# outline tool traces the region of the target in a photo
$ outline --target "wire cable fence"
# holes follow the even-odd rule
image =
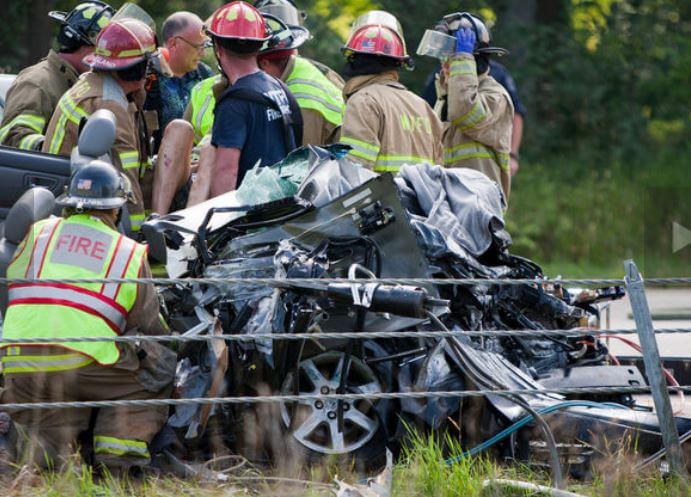
[[[528,279],[492,279],[470,278],[455,279],[419,278],[387,278],[365,279],[331,278],[253,278],[74,278],[52,279],[14,278],[0,278],[0,285],[27,284],[118,284],[126,283],[135,284],[152,284],[157,286],[174,285],[200,284],[216,286],[239,285],[260,285],[278,288],[286,288],[294,285],[353,284],[373,283],[395,285],[408,285],[473,286],[481,285],[490,286],[541,285],[580,286],[586,287],[601,286],[622,286],[626,284],[626,279],[562,279],[558,278]],[[677,286],[691,286],[691,277],[680,277],[676,278],[653,278],[645,280],[645,285],[654,287]]]
[[[323,292],[331,285],[351,285],[353,290],[353,305],[365,309],[369,304],[358,299],[360,289],[367,291],[381,285],[403,285],[421,288],[435,286],[497,287],[527,285],[549,289],[572,287],[622,286],[630,290],[636,329],[596,329],[585,327],[570,329],[486,329],[474,330],[450,329],[433,314],[427,311],[427,318],[419,319],[417,329],[385,332],[359,331],[335,331],[303,333],[241,333],[236,330],[218,332],[218,317],[209,313],[205,319],[198,315],[199,324],[182,334],[160,336],[132,335],[101,337],[59,337],[4,338],[0,334],[0,347],[45,344],[66,344],[84,342],[111,342],[136,345],[145,342],[172,344],[203,343],[258,343],[272,341],[296,342],[338,340],[356,341],[367,340],[443,339],[459,355],[457,338],[503,338],[552,340],[593,336],[622,337],[636,335],[647,345],[643,353],[648,374],[653,376],[649,386],[601,386],[558,388],[546,388],[538,383],[523,382],[524,388],[511,388],[503,383],[477,384],[474,390],[427,391],[403,388],[399,391],[371,391],[343,390],[273,395],[236,395],[187,398],[137,399],[87,401],[15,402],[2,404],[3,411],[85,409],[136,407],[167,407],[314,403],[319,402],[338,402],[339,407],[348,402],[409,401],[499,397],[521,406],[544,431],[550,449],[553,480],[557,487],[563,486],[557,447],[550,428],[532,406],[563,404],[567,396],[594,396],[650,394],[654,397],[664,443],[663,453],[668,452],[674,471],[682,472],[679,460],[680,443],[674,427],[669,405],[669,392],[691,394],[691,385],[680,385],[673,377],[670,386],[655,380],[662,369],[655,341],[658,335],[691,333],[691,328],[675,327],[653,329],[644,287],[664,287],[691,286],[691,277],[642,279],[632,260],[627,265],[627,277],[620,279],[502,279],[462,278],[458,279],[402,278],[356,279],[327,278],[309,279],[245,278],[94,278],[56,279],[0,278],[0,285],[25,285],[144,284],[162,287],[200,285],[225,288],[235,285],[260,286],[283,290],[296,289]],[[433,299],[431,305],[445,307],[449,302]]]
[[[456,338],[461,336],[483,338],[511,337],[524,338],[555,338],[605,335],[636,335],[637,331],[633,329],[615,329],[611,330],[595,329],[575,329],[571,330],[495,330],[479,331],[469,330],[435,331],[431,330],[378,332],[336,332],[292,333],[217,335],[164,335],[160,336],[142,335],[102,337],[40,337],[9,339],[0,339],[0,345],[9,343],[13,344],[77,343],[83,342],[88,343],[110,342],[123,343],[157,342],[162,343],[184,343],[222,341],[227,342],[250,342],[271,340],[280,341],[327,340],[362,340],[387,339],[444,338]],[[655,334],[684,334],[691,333],[691,328],[660,328],[655,330]]]
[[[472,390],[448,391],[392,392],[380,392],[332,394],[271,395],[187,398],[181,399],[156,399],[89,401],[17,403],[2,404],[2,409],[9,411],[27,409],[59,409],[125,407],[150,407],[196,405],[253,404],[297,403],[321,400],[343,401],[420,400],[446,398],[463,398],[493,396],[510,397],[521,396],[536,397],[548,402],[550,395],[572,395],[595,394],[601,395],[614,394],[645,394],[651,391],[651,387],[575,387],[573,388],[549,389]],[[667,388],[670,392],[681,391],[691,394],[691,385]]]

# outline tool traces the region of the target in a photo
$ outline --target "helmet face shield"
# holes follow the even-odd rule
[[[152,17],[142,8],[135,4],[127,2],[122,5],[114,15],[110,21],[119,21],[127,18],[139,20],[145,24],[155,33],[156,31],[156,24]]]
[[[261,12],[275,17],[279,19],[289,26],[301,26],[302,24],[303,18],[295,7],[289,4],[282,5],[267,5],[258,7]]]
[[[454,55],[455,51],[456,40],[455,37],[451,36],[435,30],[426,30],[416,52],[419,56],[427,56],[439,59],[444,60]]]
[[[405,40],[401,24],[395,16],[385,11],[379,11],[375,10],[363,14],[356,19],[351,28],[350,35],[351,36],[362,28],[368,26],[374,26],[378,25],[390,29],[396,33],[404,44],[404,48],[407,54],[407,49],[405,49]]]

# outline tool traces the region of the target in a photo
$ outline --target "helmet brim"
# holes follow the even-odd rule
[[[310,40],[311,35],[308,29],[301,26],[289,26],[291,33],[291,38],[289,43],[283,46],[273,46],[266,48],[268,49],[261,50],[260,54],[268,54],[283,51],[296,50]]]
[[[213,32],[212,30],[207,28],[206,30],[206,34],[213,39],[214,38],[225,40],[233,41],[248,42],[264,42],[268,41],[272,38],[271,34],[261,38],[247,37],[224,36]]]
[[[99,199],[88,197],[72,196],[66,193],[59,196],[56,200],[56,204],[61,207],[71,207],[98,210],[103,210],[116,209],[122,207],[128,200],[124,198],[113,198]]]
[[[405,63],[411,60],[411,55],[398,56],[382,53],[384,52],[373,52],[367,51],[357,50],[347,47],[342,47],[341,50],[342,54],[346,57],[361,55],[381,57],[399,61]]]
[[[84,57],[83,62],[92,69],[109,70],[121,70],[129,68],[138,64],[145,60],[147,57],[143,55],[119,58],[115,59],[93,53]]]
[[[499,57],[509,55],[509,51],[503,48],[499,47],[480,47],[475,52],[479,54],[486,54],[493,55]]]

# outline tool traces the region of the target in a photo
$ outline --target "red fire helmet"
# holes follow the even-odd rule
[[[155,53],[156,47],[155,34],[146,24],[139,20],[128,18],[111,22],[101,30],[96,40],[94,52],[84,58],[84,63],[93,69],[108,70],[121,70],[136,65]]]
[[[400,36],[393,30],[387,27],[379,25],[372,25],[368,26],[364,26],[352,33],[342,50],[347,57],[356,54],[376,55],[403,61],[407,61],[409,57],[406,51],[404,43]]]
[[[250,41],[263,42],[268,40],[272,37],[267,32],[265,21],[261,13],[255,8],[249,4],[243,1],[235,1],[224,5],[217,10],[211,17],[207,31],[209,35],[216,38],[229,39],[235,39],[243,41]]]

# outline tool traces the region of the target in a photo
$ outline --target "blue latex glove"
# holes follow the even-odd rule
[[[474,30],[469,27],[462,27],[457,30],[455,37],[456,37],[456,44],[455,49],[456,53],[463,53],[472,54],[474,50],[476,42],[476,35]]]

